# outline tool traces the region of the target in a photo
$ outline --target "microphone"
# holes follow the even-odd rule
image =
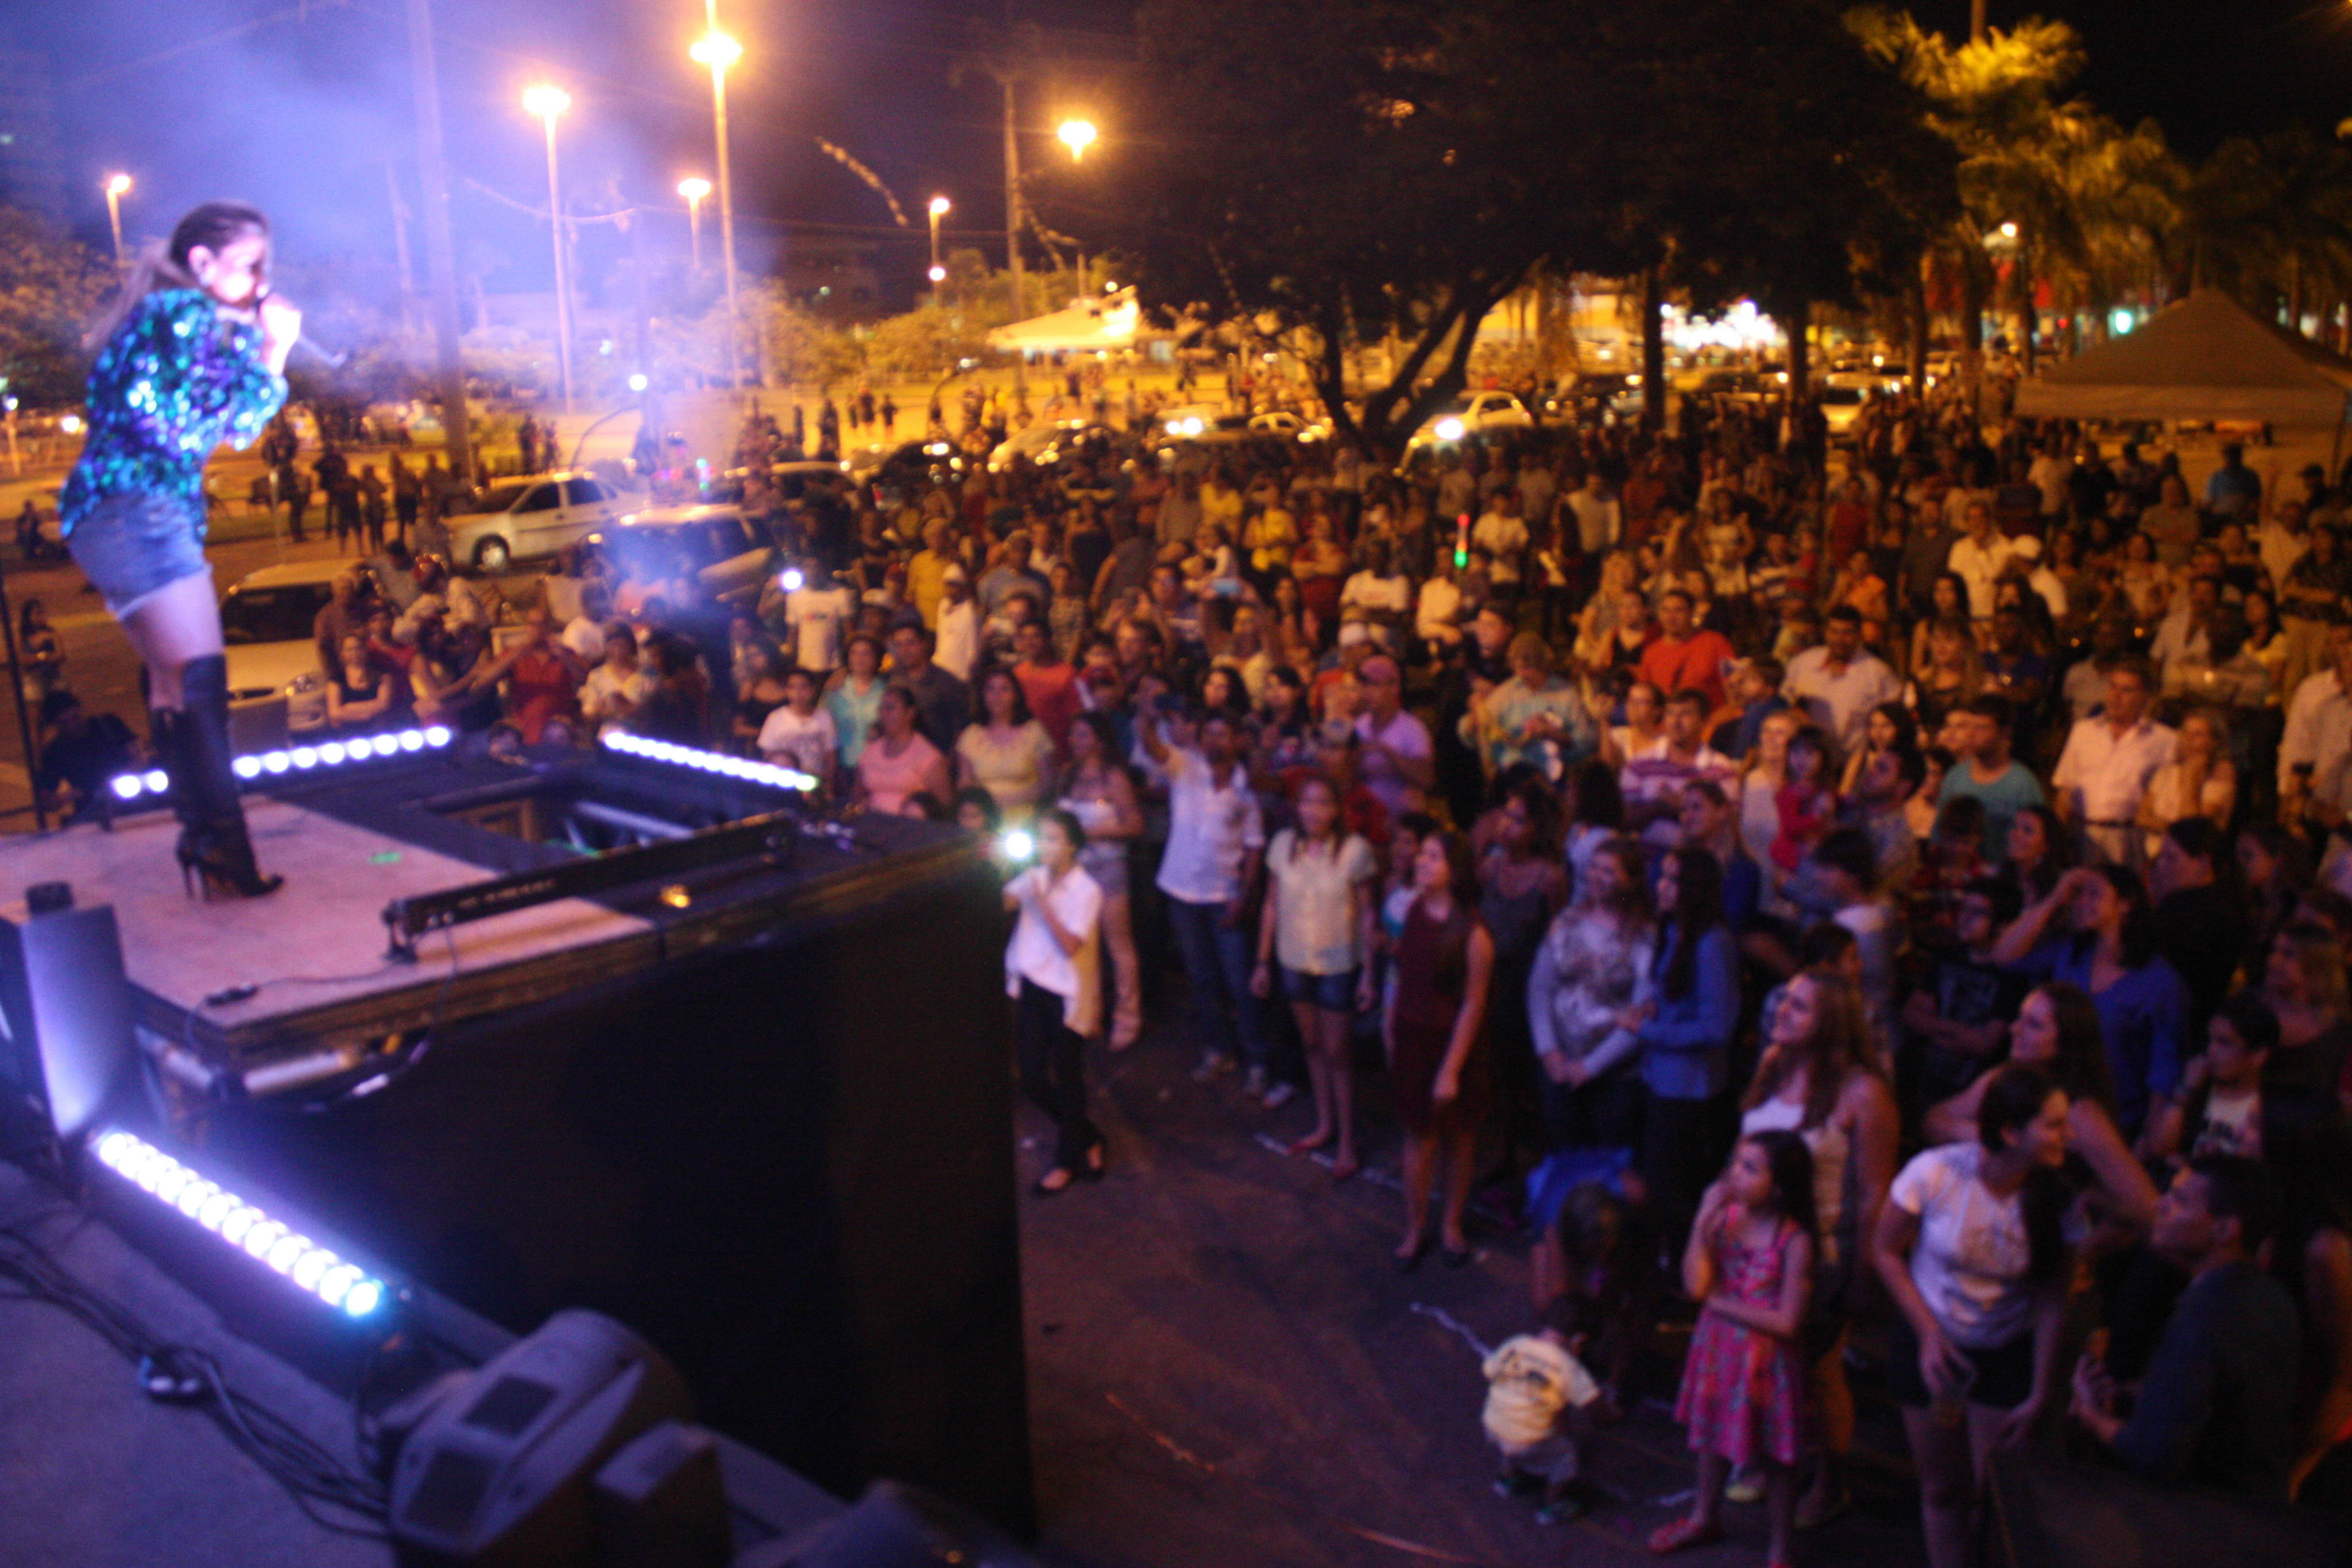
[[[338,352],[328,350],[315,341],[306,333],[298,337],[294,348],[305,350],[321,361],[330,369],[340,369],[349,358],[349,351]]]
[[[294,347],[307,351],[322,362],[328,369],[340,369],[350,357],[348,351],[337,352],[327,350],[304,332],[299,335]],[[265,285],[257,296],[256,306],[274,295],[274,290]]]

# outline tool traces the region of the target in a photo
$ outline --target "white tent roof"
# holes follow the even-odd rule
[[[1060,310],[991,330],[985,339],[990,348],[1029,352],[1121,350],[1134,346],[1141,326],[1135,291],[1129,287],[1097,299],[1078,300]]]
[[[2014,409],[2019,415],[2070,418],[2221,421],[2334,427],[2345,422],[2352,392],[2352,363],[2305,340],[2262,321],[2221,290],[2206,288],[2163,310],[2136,330],[2076,355],[2018,387]]]

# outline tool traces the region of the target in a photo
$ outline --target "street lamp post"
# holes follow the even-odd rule
[[[720,206],[722,258],[729,319],[728,337],[730,386],[740,388],[741,382],[737,267],[732,213],[730,168],[725,92],[725,70],[742,57],[740,44],[714,27],[690,47],[690,57],[709,68],[711,74],[718,183]]]
[[[103,186],[109,209],[114,256],[119,272],[124,266],[123,240],[120,213],[120,198],[131,188],[132,182],[127,174],[116,173],[108,178]]]
[[[1070,151],[1074,163],[1081,163],[1086,151],[1097,139],[1097,129],[1092,122],[1080,119],[1064,120],[1057,129],[1057,137]],[[1082,298],[1090,294],[1085,254],[1081,248],[1076,256],[1077,293]]]
[[[571,317],[568,281],[568,264],[562,220],[556,131],[557,119],[571,106],[570,95],[550,83],[528,89],[523,99],[526,110],[542,119],[545,128],[551,227],[553,238],[559,359],[564,410],[571,413],[573,398]]]
[[[680,182],[677,189],[688,202],[692,263],[694,270],[698,276],[702,262],[699,237],[699,203],[710,194],[712,187],[709,181],[697,177],[690,177]]]
[[[946,273],[941,262],[940,248],[940,231],[941,219],[950,209],[950,200],[941,194],[931,198],[928,206],[929,225],[929,267],[928,275],[936,290],[944,281]]]

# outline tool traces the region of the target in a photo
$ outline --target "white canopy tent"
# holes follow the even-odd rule
[[[1063,309],[990,330],[985,340],[990,348],[1032,354],[1070,350],[1086,351],[1122,350],[1135,346],[1143,328],[1134,289],[1130,287],[1094,299],[1076,300]]]
[[[2352,363],[2313,342],[2261,320],[2220,289],[2206,288],[2167,308],[2126,335],[2085,350],[2019,386],[2013,409],[2018,415],[2079,419],[2230,422],[2340,429],[2352,407]]]

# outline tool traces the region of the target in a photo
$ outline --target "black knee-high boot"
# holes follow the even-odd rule
[[[175,809],[184,827],[176,852],[185,878],[202,877],[208,894],[216,888],[244,897],[264,896],[282,884],[282,878],[257,871],[240,803],[228,733],[228,700],[225,656],[215,654],[191,661],[182,668],[183,707],[164,727],[173,748],[165,766],[173,778]]]

